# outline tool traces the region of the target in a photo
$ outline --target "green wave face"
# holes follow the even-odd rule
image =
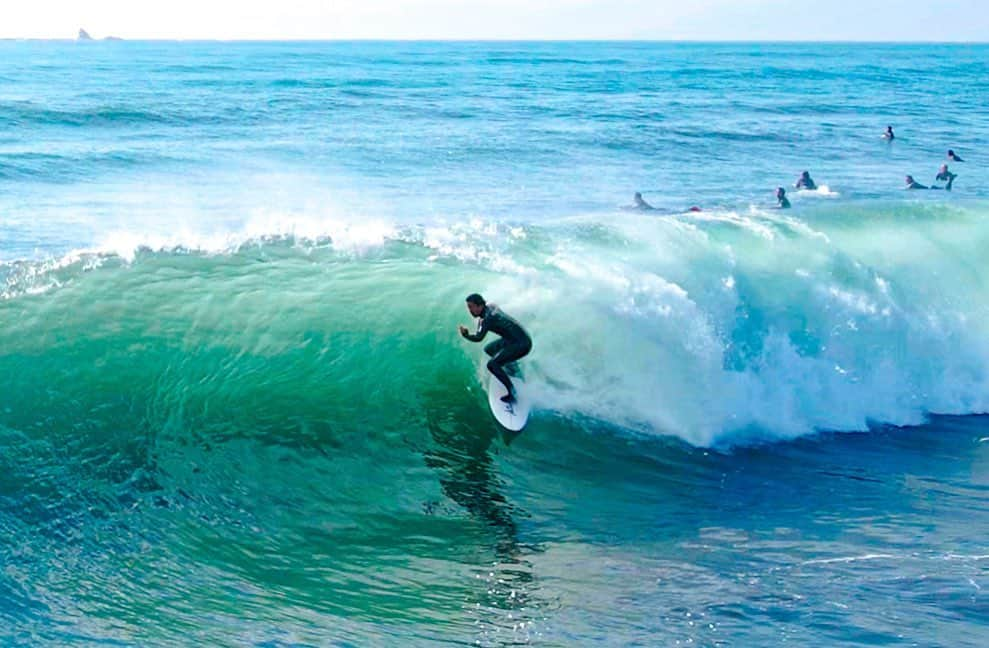
[[[611,500],[568,502],[589,482],[634,474],[646,464],[622,440],[630,432],[672,440],[674,462],[695,460],[686,447],[786,438],[818,430],[863,430],[870,420],[911,423],[931,412],[966,413],[985,410],[987,271],[980,252],[988,241],[981,208],[950,213],[905,206],[840,213],[823,208],[806,221],[768,214],[707,213],[679,218],[574,219],[537,227],[412,228],[360,249],[320,240],[254,239],[222,251],[141,248],[129,256],[86,253],[47,263],[19,262],[3,266],[4,298],[0,303],[0,530],[8,569],[3,585],[10,640],[70,641],[58,628],[92,639],[181,644],[190,636],[219,645],[273,641],[323,641],[329,626],[339,641],[405,636],[412,625],[424,640],[504,632],[520,640],[553,606],[532,577],[531,556],[518,540],[520,523],[542,529],[548,545],[615,507]],[[476,290],[497,302],[531,329],[536,345],[525,367],[536,410],[524,436],[505,449],[485,403],[480,346],[459,339],[455,326],[470,323],[463,299]],[[536,477],[545,477],[531,515],[511,503]],[[556,555],[545,569],[567,571],[589,556]],[[545,511],[560,511],[567,524],[551,523]],[[203,575],[201,581],[187,577],[190,564]]]
[[[386,611],[395,624],[426,622],[424,632],[457,632],[446,615],[430,613],[435,601],[476,596],[474,559],[462,562],[465,553],[480,551],[495,559],[483,538],[506,534],[507,517],[482,494],[494,484],[486,451],[494,432],[476,388],[475,365],[456,335],[455,325],[468,319],[461,305],[471,283],[485,273],[425,263],[421,254],[389,254],[357,261],[330,253],[303,254],[277,247],[258,254],[206,257],[193,254],[149,254],[126,266],[113,260],[98,269],[69,271],[62,286],[40,295],[21,295],[2,303],[0,461],[4,546],[16,546],[19,532],[32,539],[28,550],[49,555],[51,560],[11,559],[32,585],[30,600],[46,601],[54,618],[88,619],[100,638],[179,642],[206,617],[219,623],[200,637],[221,645],[246,641],[268,620],[283,619],[285,599],[310,611],[314,620],[340,618],[337,639],[369,636],[362,622]],[[480,511],[480,519],[456,514],[438,533],[423,512],[440,508],[449,495]],[[256,617],[254,626],[238,627],[227,587],[237,591]],[[205,591],[169,579],[192,563],[202,572]],[[463,588],[435,575],[436,564],[463,575]],[[100,609],[115,608],[115,624],[99,627]],[[377,583],[351,581],[376,564]],[[92,599],[79,599],[77,591],[90,586],[101,592]],[[143,629],[142,618],[168,619]],[[57,643],[57,631],[39,635]]]

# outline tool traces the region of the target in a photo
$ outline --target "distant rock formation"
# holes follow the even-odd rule
[[[113,36],[108,36],[103,39],[103,40],[108,41],[122,41],[123,39],[119,37]]]
[[[87,33],[85,29],[80,28],[78,34],[77,40],[82,41],[89,41],[93,40],[91,36]]]

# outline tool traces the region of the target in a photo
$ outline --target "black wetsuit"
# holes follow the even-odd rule
[[[489,331],[498,335],[501,338],[485,346],[484,352],[492,358],[487,364],[488,369],[506,388],[510,394],[514,393],[510,379],[505,371],[504,366],[525,356],[530,352],[532,345],[531,338],[521,325],[493,304],[487,304],[480,317],[480,321],[476,334],[464,334],[465,339],[475,342],[481,341]]]

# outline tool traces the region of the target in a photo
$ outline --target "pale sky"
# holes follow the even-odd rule
[[[73,38],[81,26],[97,39],[110,35],[131,39],[590,39],[713,40],[986,41],[989,37],[989,0],[475,0],[0,0],[0,38]]]

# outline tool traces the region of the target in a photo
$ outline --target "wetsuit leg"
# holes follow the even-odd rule
[[[488,356],[493,357],[497,355],[505,346],[505,340],[502,338],[500,338],[488,344],[484,347],[484,351]]]
[[[505,348],[506,344],[505,340],[502,337],[485,346],[484,350],[487,355],[491,357],[495,357]],[[514,362],[510,361],[502,364],[502,367],[508,376],[515,377],[519,375],[519,370],[518,365]]]
[[[528,354],[531,349],[531,344],[504,344],[500,350],[487,364],[488,369],[506,388],[510,395],[514,395],[513,387],[510,379],[504,369],[504,365],[516,361]]]

